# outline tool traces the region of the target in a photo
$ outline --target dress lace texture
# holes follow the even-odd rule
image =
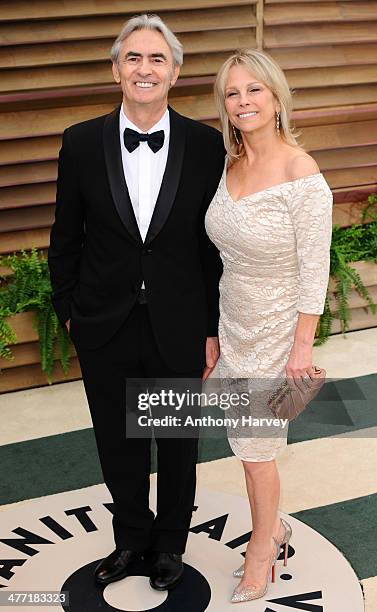
[[[273,186],[235,201],[231,197],[226,187],[225,168],[218,189],[207,211],[205,223],[207,233],[220,251],[224,269],[220,282],[220,318],[219,327],[220,357],[213,377],[250,379],[253,389],[265,378],[277,386],[285,377],[285,368],[293,342],[298,313],[322,314],[324,306],[329,276],[332,224],[332,193],[323,175],[319,173]],[[230,445],[235,455],[244,460],[255,461],[272,460],[287,444],[287,428],[271,429],[271,436],[250,425],[246,434],[228,435]],[[262,390],[251,395],[249,412],[256,418],[271,418],[272,414],[267,405],[268,392]]]

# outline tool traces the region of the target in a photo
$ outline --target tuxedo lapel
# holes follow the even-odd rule
[[[119,107],[106,117],[104,125],[103,134],[104,150],[108,177],[113,200],[119,215],[128,232],[139,243],[142,241],[133,209],[124,175],[123,168],[120,144],[119,125],[119,117],[120,107]]]
[[[185,147],[186,129],[185,120],[169,106],[170,124],[170,133],[169,148],[166,166],[161,186],[145,241],[145,244],[150,243],[158,234],[167,220],[175,199],[181,175]]]

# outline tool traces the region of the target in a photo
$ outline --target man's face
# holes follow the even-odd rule
[[[113,64],[113,73],[115,81],[121,84],[124,100],[130,104],[143,105],[152,105],[167,101],[168,91],[175,83],[179,74],[179,67],[174,67],[172,54],[170,48],[161,33],[156,30],[136,30],[123,42],[117,64]]]

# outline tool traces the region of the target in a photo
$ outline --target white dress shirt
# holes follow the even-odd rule
[[[120,126],[120,138],[123,168],[125,178],[134,212],[142,239],[145,240],[158,196],[166,166],[169,146],[170,126],[170,121],[168,108],[158,123],[149,129],[148,133],[164,130],[164,143],[161,149],[155,153],[150,148],[147,142],[140,142],[139,146],[131,153],[125,148],[123,134],[125,129],[129,128],[143,134],[140,129],[129,120],[125,114],[122,104],[119,116]]]

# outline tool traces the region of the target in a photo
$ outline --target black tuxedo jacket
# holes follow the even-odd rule
[[[98,349],[115,334],[136,302],[144,280],[152,326],[161,354],[172,369],[181,372],[201,368],[205,362],[205,340],[207,336],[217,336],[219,312],[219,280],[223,269],[219,253],[205,233],[204,216],[217,188],[224,166],[224,149],[221,134],[215,129],[184,117],[169,108],[171,129],[167,165],[145,243],[141,239],[124,177],[119,138],[119,107],[110,114],[75,125],[65,130],[59,158],[55,220],[52,228],[48,257],[53,293],[53,304],[61,325],[71,318],[71,336],[84,349]]]

